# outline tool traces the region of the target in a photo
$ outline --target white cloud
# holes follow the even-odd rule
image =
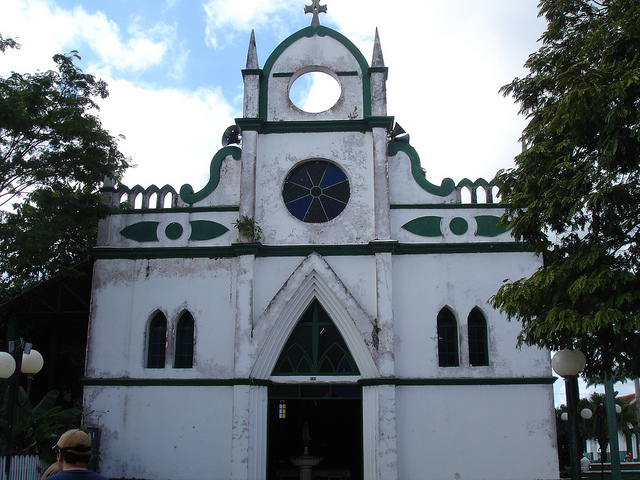
[[[448,0],[444,2],[428,0],[403,0],[400,8],[389,8],[388,1],[368,0],[366,10],[360,2],[343,1],[330,4],[328,15],[339,24],[339,29],[359,47],[367,60],[371,60],[374,31],[378,26],[385,63],[389,67],[388,94],[388,114],[394,116],[411,136],[411,143],[417,150],[430,181],[438,183],[447,175],[457,181],[467,176],[473,180],[481,177],[490,180],[498,169],[513,166],[513,157],[521,150],[518,140],[526,121],[518,115],[518,108],[510,98],[503,98],[499,91],[501,86],[526,73],[521,67],[529,54],[538,48],[536,41],[545,28],[544,19],[537,20],[537,0],[482,0]]]
[[[223,97],[219,89],[201,89],[192,92],[173,89],[155,90],[138,86],[127,81],[107,79],[111,96],[101,102],[100,117],[104,126],[114,135],[122,134],[127,138],[120,143],[120,150],[138,166],[127,171],[123,183],[131,187],[137,184],[147,187],[152,184],[161,186],[168,183],[178,190],[183,183],[191,183],[196,190],[208,181],[209,163],[214,154],[221,148],[221,138],[224,131],[240,113],[235,111]]]
[[[238,34],[248,32],[268,24],[271,29],[279,29],[275,27],[283,22],[278,14],[288,14],[302,8],[299,0],[207,0],[203,6],[206,16],[206,34],[207,44],[215,48],[222,47],[234,40]]]
[[[159,22],[149,29],[143,29],[138,22],[132,22],[128,27],[127,32],[122,32],[116,23],[110,20],[101,12],[89,14],[80,5],[71,10],[65,10],[55,6],[50,0],[11,0],[0,5],[0,31],[5,36],[18,37],[23,49],[16,55],[15,51],[10,61],[14,71],[32,71],[38,69],[47,69],[52,67],[51,57],[55,54],[78,48],[78,44],[85,43],[98,55],[97,67],[103,69],[140,71],[159,64],[165,57],[175,37],[175,28]],[[0,65],[0,73],[7,74],[6,70]]]

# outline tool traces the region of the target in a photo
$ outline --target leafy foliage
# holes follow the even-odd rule
[[[59,392],[54,390],[48,392],[38,404],[33,407],[27,400],[25,405],[16,407],[16,414],[13,433],[12,451],[16,454],[41,454],[45,455],[50,452],[60,434],[69,428],[77,426],[82,410],[77,407],[66,409],[56,405]],[[7,434],[8,422],[4,414],[0,420],[0,449],[4,452],[7,446]],[[21,386],[18,392],[18,399],[22,404],[26,399],[26,393]],[[7,412],[8,388],[6,388],[3,397],[3,411]]]
[[[25,74],[12,73],[8,78],[0,78],[0,207],[6,209],[0,213],[0,266],[4,293],[15,293],[29,284],[81,259],[95,239],[97,220],[108,213],[108,208],[100,206],[99,188],[105,177],[119,178],[130,163],[118,150],[117,139],[104,129],[95,113],[99,109],[94,99],[108,97],[106,83],[83,71],[73,63],[80,58],[76,51],[66,55],[57,54],[53,57],[58,70]],[[19,47],[15,41],[0,37],[0,50]]]
[[[521,138],[529,147],[516,158],[516,168],[498,172],[496,179],[506,209],[503,219],[517,239],[525,241],[544,258],[544,266],[531,277],[505,283],[492,299],[493,305],[523,324],[518,343],[558,349],[571,345],[582,350],[588,357],[586,376],[640,376],[640,338],[638,334],[640,303],[640,283],[638,277],[640,262],[640,25],[640,4],[635,0],[541,0],[540,13],[549,21],[540,49],[531,55],[525,65],[531,71],[526,77],[515,79],[501,91],[514,97],[529,120]]]

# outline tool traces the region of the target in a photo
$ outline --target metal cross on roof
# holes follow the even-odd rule
[[[313,14],[311,25],[316,26],[320,25],[319,18],[319,13],[327,13],[327,5],[319,5],[320,0],[311,0],[313,5],[307,5],[304,10],[305,14],[309,13]]]

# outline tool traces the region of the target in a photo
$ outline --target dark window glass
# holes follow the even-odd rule
[[[486,319],[482,313],[478,308],[474,308],[470,313],[468,319],[469,356],[470,366],[489,366],[488,349],[488,345],[487,324]]]
[[[191,314],[187,312],[180,317],[176,330],[175,366],[175,368],[191,368],[193,365],[194,339],[194,320]]]
[[[159,312],[154,315],[149,325],[148,340],[148,345],[147,368],[164,368],[165,364],[166,338],[166,330],[167,324],[166,317],[161,313]]]
[[[305,312],[292,332],[283,349],[274,369],[273,375],[357,375],[359,372],[355,362],[349,351],[345,342],[337,328],[327,313],[316,299]]]
[[[439,313],[437,319],[438,346],[439,366],[444,367],[451,367],[459,365],[458,348],[458,336],[456,319],[451,311],[447,308],[443,308]]]
[[[283,188],[283,198],[286,206],[292,215],[307,223],[319,223],[326,222],[338,216],[345,208],[350,196],[350,188],[346,175],[338,166],[325,161],[315,160],[304,163],[293,169],[286,178]]]

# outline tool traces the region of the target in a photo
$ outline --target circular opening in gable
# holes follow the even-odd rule
[[[329,74],[318,71],[313,71],[300,75],[293,83],[289,92],[289,96],[293,104],[301,110],[310,113],[317,113],[325,111],[329,109],[335,105],[339,99],[341,94],[341,88],[339,82]]]

